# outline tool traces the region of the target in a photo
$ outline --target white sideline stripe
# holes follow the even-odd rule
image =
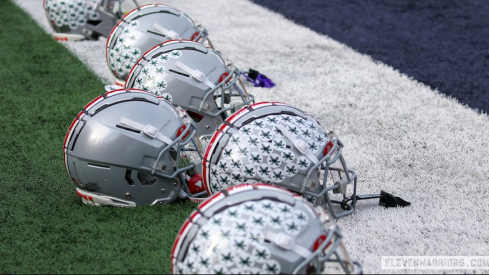
[[[376,201],[359,201],[356,212],[337,221],[344,236],[344,243],[352,258],[363,264],[364,273],[384,273],[380,265],[381,256],[400,255],[424,256],[437,255],[472,256],[487,255],[489,248],[484,235],[489,228],[486,222],[489,206],[486,202],[489,177],[489,122],[487,117],[467,108],[387,66],[359,53],[340,43],[287,20],[282,16],[244,0],[234,1],[231,6],[228,0],[213,0],[211,8],[206,1],[165,0],[164,4],[176,7],[207,28],[214,46],[242,70],[255,69],[265,74],[278,85],[272,89],[248,88],[258,101],[277,101],[289,103],[312,114],[322,125],[336,131],[345,146],[343,152],[349,168],[359,174],[358,193],[365,194],[384,190],[413,203],[409,208],[385,209],[378,206]],[[113,80],[105,60],[105,44],[99,40],[63,44],[74,53],[107,84],[113,84]],[[46,30],[50,32],[44,13],[39,11],[43,0],[14,0],[22,7]],[[160,3],[164,1],[151,0]]]

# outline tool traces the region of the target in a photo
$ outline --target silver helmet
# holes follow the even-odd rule
[[[241,184],[224,190],[217,193],[199,205],[198,209],[192,212],[181,228],[174,243],[171,259],[173,274],[319,274],[362,273],[362,268],[360,264],[351,260],[342,240],[342,235],[339,227],[321,207],[314,207],[303,198],[284,189],[264,184]]]
[[[125,15],[117,24],[112,31],[108,39],[106,46],[106,58],[108,66],[115,77],[117,85],[123,86],[126,79],[132,67],[143,54],[158,44],[170,40],[183,39],[206,43],[212,48],[212,44],[208,38],[208,31],[197,22],[191,19],[188,15],[173,7],[161,4],[150,4],[139,7]]]
[[[274,102],[260,102],[238,111],[223,124],[210,140],[204,155],[203,166],[203,182],[209,195],[213,194],[234,184],[245,183],[263,182],[283,187],[302,195],[315,204],[329,207],[330,214],[336,218],[352,213],[355,209],[357,177],[352,170],[348,170],[344,157],[342,156],[343,144],[333,132],[325,129],[310,115],[298,109],[287,104]],[[350,192],[354,199],[348,204],[341,204]],[[336,204],[340,204],[342,209],[337,209]]]
[[[64,143],[64,160],[67,171],[76,186],[76,191],[84,203],[94,205],[135,206],[169,203],[178,198],[182,191],[188,194],[194,193],[196,197],[205,189],[190,191],[186,181],[201,172],[201,151],[200,140],[195,137],[196,128],[194,122],[180,109],[173,106],[165,100],[147,92],[135,89],[129,90],[122,89],[108,92],[94,99],[83,108],[73,121],[66,135]]]
[[[247,93],[246,89],[240,78],[240,71],[228,60],[224,58],[216,51],[196,42],[179,40],[173,40],[162,43],[148,51],[144,55],[132,69],[127,79],[125,87],[146,90],[165,98],[173,104],[182,108],[194,119],[198,128],[197,133],[199,137],[210,137],[223,121],[237,110],[254,102],[254,97]]]
[[[53,37],[59,41],[95,40],[101,37],[107,38],[115,24],[121,19],[123,15],[122,0],[44,0],[43,5],[48,20],[53,30]]]

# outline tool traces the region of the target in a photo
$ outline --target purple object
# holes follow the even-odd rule
[[[263,74],[259,74],[258,73],[257,78],[255,81],[255,87],[261,87],[270,88],[275,86],[275,83],[274,83],[268,78],[264,75]]]
[[[255,70],[251,69],[250,69],[248,73],[248,74],[241,72],[241,74],[245,76],[248,81],[254,84],[255,87],[259,87],[270,88],[274,87],[276,85],[274,82],[264,75]]]

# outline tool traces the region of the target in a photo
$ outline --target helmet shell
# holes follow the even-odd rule
[[[119,8],[121,4],[121,0],[44,0],[43,5],[48,21],[54,31],[53,36],[57,41],[95,40],[101,37],[107,38],[115,24],[122,18],[122,14]]]
[[[341,153],[343,146],[336,135],[331,131],[322,127],[316,119],[309,114],[288,104],[276,102],[258,102],[238,111],[226,119],[226,123],[222,124],[212,137],[204,155],[203,170],[203,181],[209,196],[232,185],[243,183],[254,183],[261,182],[279,186],[300,194],[306,197],[311,203],[328,205],[331,214],[337,218],[331,204],[341,202],[346,196],[348,191],[354,195],[356,191],[356,175],[346,167],[346,163]],[[353,191],[347,190],[349,185],[353,185]],[[352,206],[345,214],[354,211]],[[330,199],[330,192],[335,198]]]
[[[194,40],[202,43],[206,42],[208,36],[207,30],[198,23],[191,19],[188,15],[173,7],[161,4],[149,4],[134,9],[123,17],[112,30],[106,44],[106,57],[107,63],[116,80],[116,84],[123,86],[126,79],[132,67],[144,53],[156,45],[169,40],[180,39]],[[163,33],[161,29],[165,30]]]
[[[88,103],[73,121],[67,133],[64,144],[64,158],[67,171],[77,188],[78,193],[86,203],[98,205],[136,206],[171,202],[177,198],[185,181],[185,173],[194,167],[190,165],[184,166],[177,151],[194,139],[195,127],[192,121],[184,121],[179,110],[163,99],[144,91],[134,90],[115,90],[98,97]]]
[[[279,187],[263,184],[242,184],[220,191],[199,205],[198,209],[191,213],[180,229],[174,244],[172,254],[172,274],[290,274],[299,273],[304,274],[312,268],[322,272],[324,264],[335,265],[330,256],[335,252],[335,259],[345,264],[344,273],[352,273],[354,266],[342,244],[340,229],[333,220],[320,208],[316,209],[303,198]]]
[[[237,110],[254,102],[253,96],[248,94],[240,79],[240,71],[228,60],[222,57],[217,51],[197,42],[182,40],[171,40],[158,45],[147,51],[132,69],[125,84],[126,88],[142,89],[163,97],[176,106],[181,106],[194,120],[198,128],[198,137],[210,137],[226,118]]]

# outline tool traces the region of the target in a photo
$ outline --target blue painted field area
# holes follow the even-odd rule
[[[400,0],[392,1],[370,0],[351,0],[347,1],[337,0],[312,0],[296,1],[252,0],[256,3],[281,14],[296,23],[328,36],[351,47],[358,52],[369,55],[373,58],[384,63],[445,94],[455,98],[474,109],[489,113],[489,1],[478,0],[446,1],[434,0],[420,1]]]

